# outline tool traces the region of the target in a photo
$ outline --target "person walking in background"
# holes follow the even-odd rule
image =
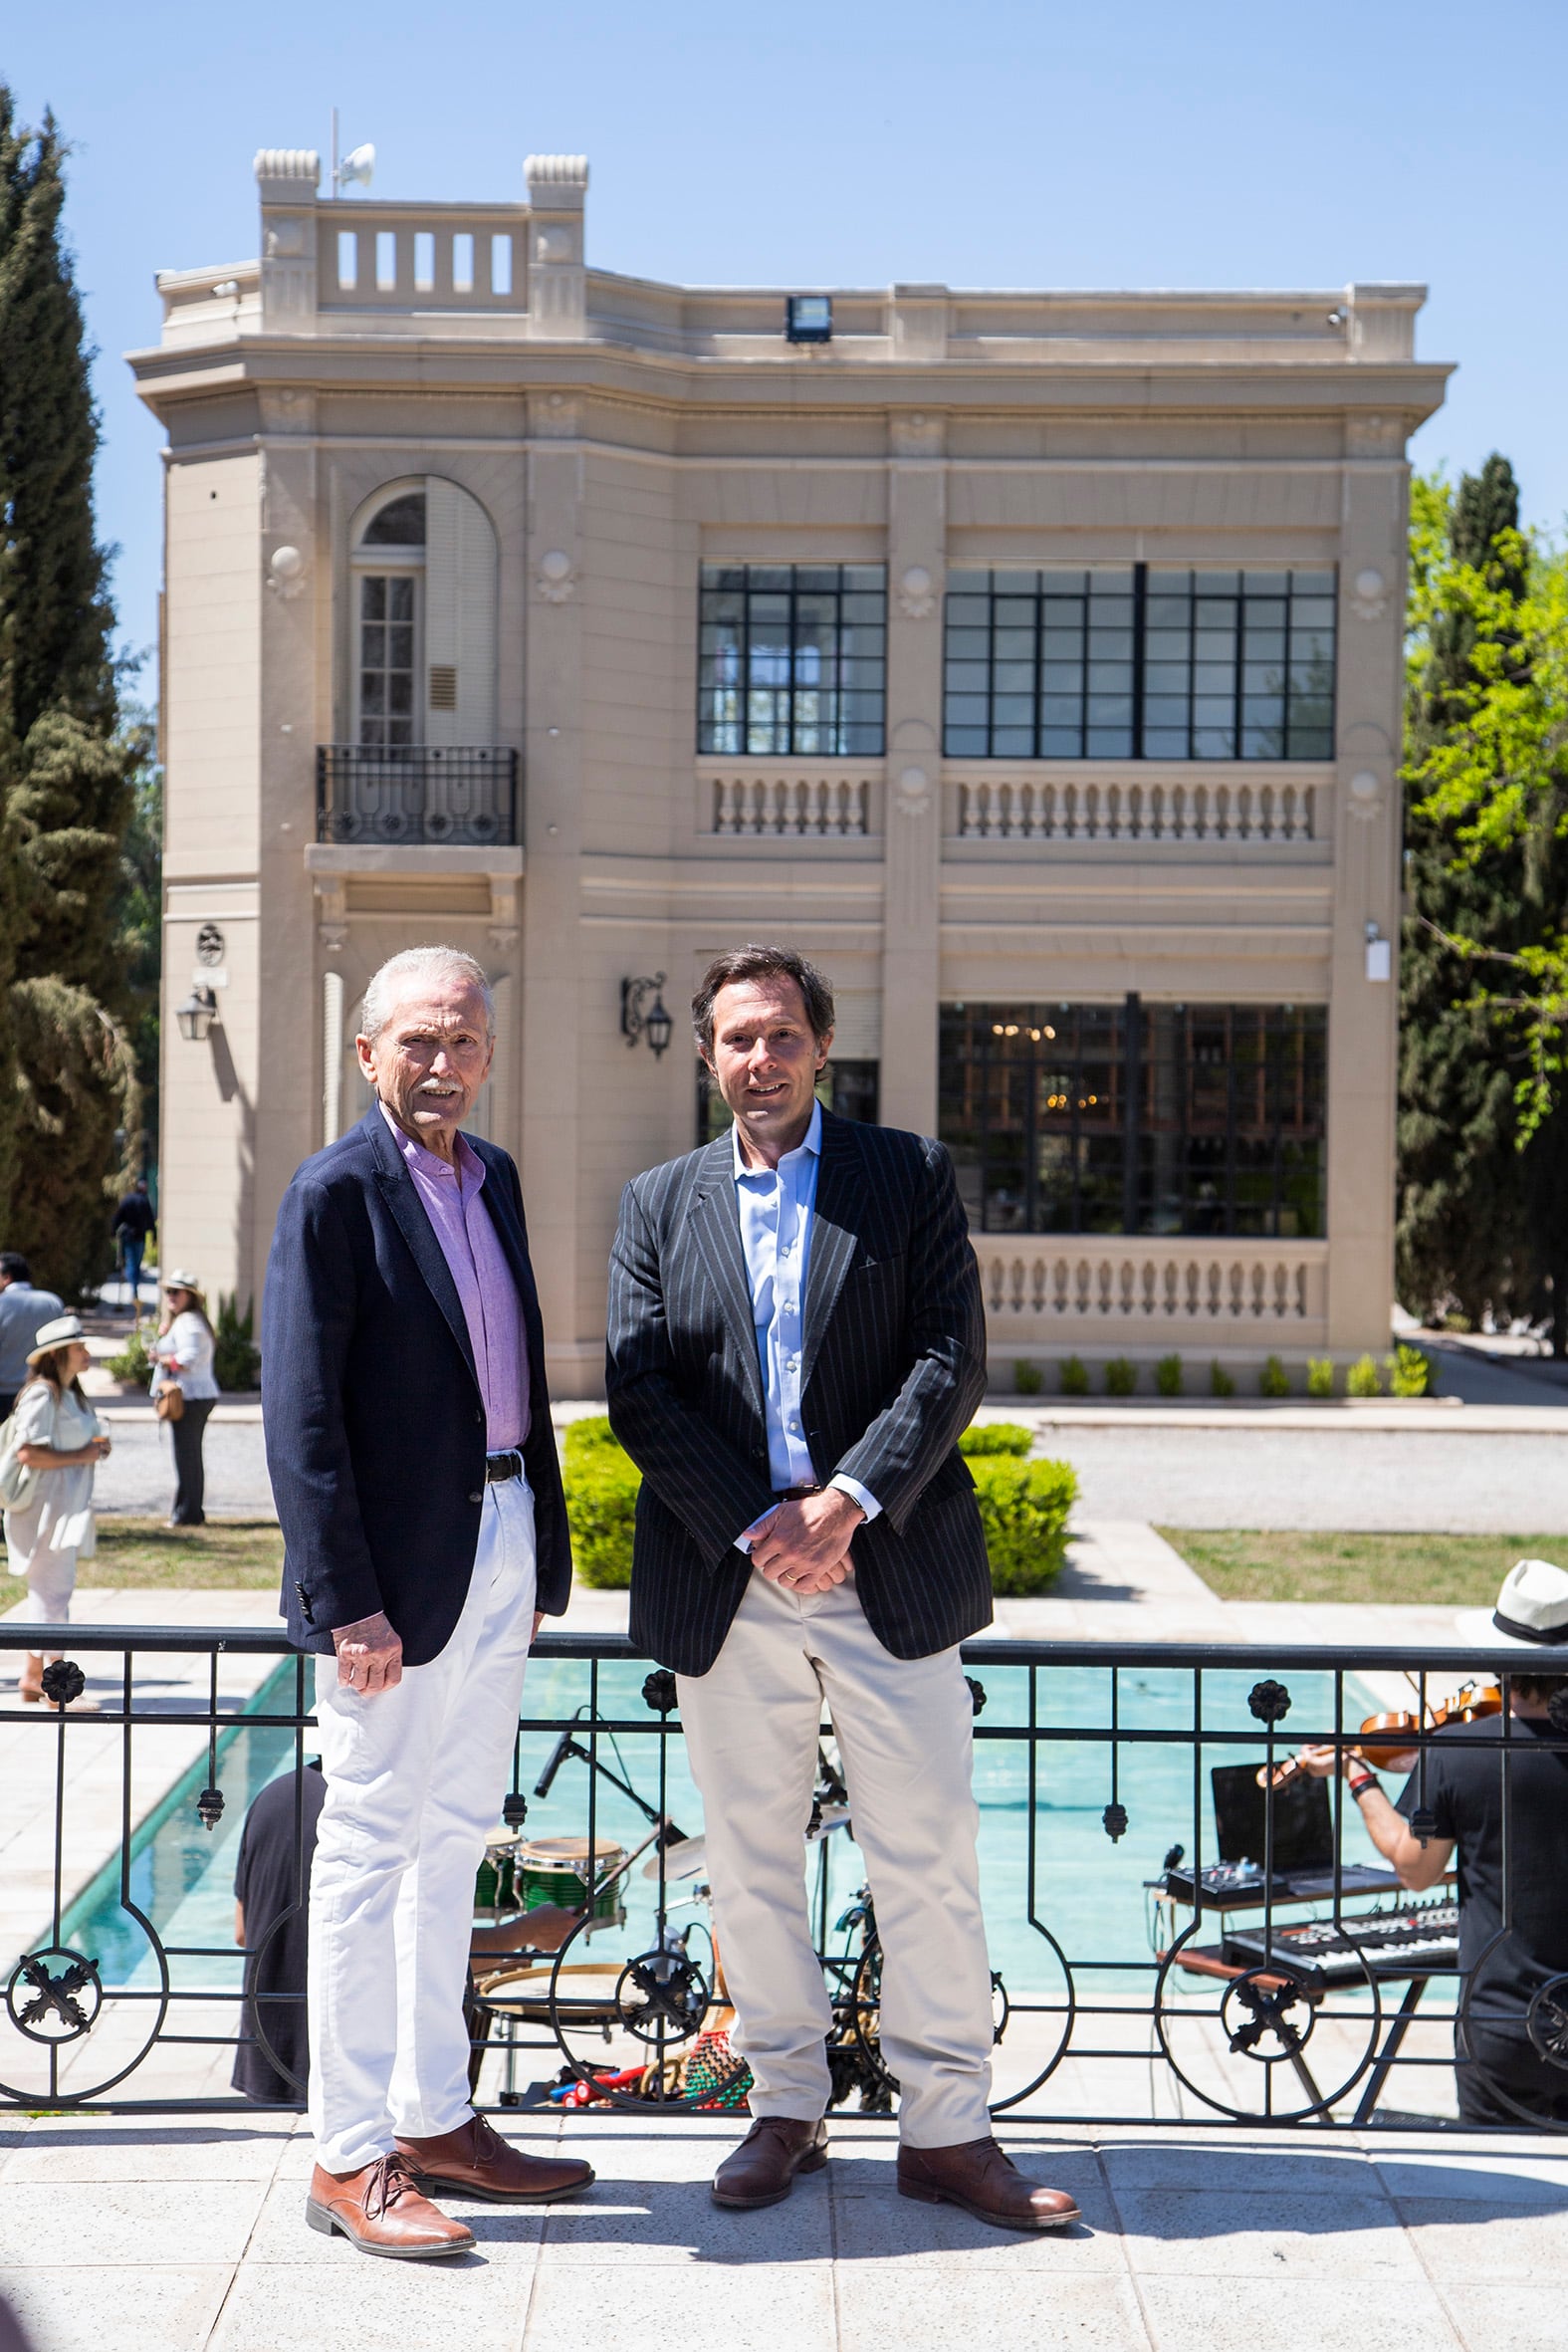
[[[18,1252],[0,1252],[0,1423],[9,1418],[18,1395],[28,1378],[28,1358],[42,1326],[64,1314],[63,1300],[54,1293],[33,1287],[28,1260]]]
[[[176,1269],[164,1284],[164,1306],[157,1336],[149,1350],[156,1364],[152,1388],[154,1400],[165,1399],[160,1416],[168,1421],[172,1438],[177,1487],[168,1527],[199,1527],[205,1523],[203,1441],[206,1424],[220,1393],[214,1370],[214,1336],[196,1275]]]
[[[92,1500],[96,1467],[111,1452],[111,1441],[80,1386],[80,1374],[92,1362],[79,1317],[66,1313],[45,1324],[26,1360],[33,1375],[19,1396],[7,1450],[26,1475],[16,1502],[3,1515],[9,1572],[27,1579],[28,1592],[20,1614],[30,1624],[63,1623],[69,1619],[79,1557],[94,1555],[95,1528]],[[18,1691],[26,1703],[43,1699],[43,1654],[27,1653]],[[83,1699],[75,1704],[91,1708],[95,1702]]]
[[[572,2196],[595,2177],[580,2160],[525,2155],[473,2111],[464,2005],[475,1881],[514,1751],[528,1653],[542,1613],[564,1610],[570,1590],[570,1535],[546,1384],[544,1334],[516,1166],[502,1149],[460,1134],[492,1066],[494,1006],[484,968],[460,950],[430,946],[396,955],[369,980],[355,1052],[376,1099],[357,1127],[299,1168],[280,1205],[266,1281],[263,1407],[267,1455],[285,1545],[283,1608],[296,1647],[317,1654],[316,1707],[326,1782],[309,1908],[310,2117],[318,2150],[305,2219],[373,2254],[415,2259],[472,2252],[475,2235],[431,2201],[442,2192],[516,2205]]]
[[[882,1943],[881,2050],[900,2087],[899,2193],[1021,2231],[1067,2226],[1079,2219],[1073,2199],[1022,2176],[994,2139],[989,2110],[994,2007],[978,1873],[971,1703],[958,1646],[993,1618],[985,1531],[957,1441],[986,1390],[986,1336],[979,1275],[948,1152],[934,1140],[824,1114],[813,1092],[831,1046],[834,1001],[824,977],[794,950],[749,946],[716,959],[692,1002],[697,1046],[735,1119],[729,1134],[628,1184],[610,1264],[607,1389],[610,1424],[644,1477],[635,1518],[630,1638],[674,1670],[693,1772],[703,1796],[716,1925],[758,2121],[716,2174],[714,2201],[743,2211],[774,2204],[826,2161],[830,2009],[805,1901],[804,1846],[824,1701],[838,1739]]]
[[[145,1178],[137,1178],[119,1201],[112,1226],[121,1278],[127,1289],[127,1305],[134,1321],[140,1321],[139,1283],[143,1258],[147,1243],[156,1225],[156,1216],[151,1203]]]

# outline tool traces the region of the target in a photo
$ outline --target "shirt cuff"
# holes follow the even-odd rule
[[[763,1514],[734,1540],[734,1547],[749,1555],[754,1542],[770,1526],[780,1507],[776,1504]]]
[[[880,1515],[881,1505],[859,1482],[844,1474],[835,1474],[828,1483],[829,1487],[845,1494],[860,1507],[868,1523]]]

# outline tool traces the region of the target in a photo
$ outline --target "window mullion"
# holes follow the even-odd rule
[[[1136,563],[1133,569],[1132,693],[1132,757],[1138,761],[1144,758],[1144,729],[1147,585],[1148,569],[1146,563]]]

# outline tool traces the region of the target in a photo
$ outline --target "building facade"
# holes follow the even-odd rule
[[[261,259],[161,275],[162,341],[130,361],[167,434],[163,679],[167,1009],[205,989],[218,1016],[199,1040],[163,1025],[162,1242],[216,1289],[258,1295],[277,1202],[296,1164],[361,1114],[352,1041],[367,974],[400,946],[451,939],[494,976],[501,1044],[478,1123],[520,1159],[559,1392],[599,1387],[606,1255],[622,1181],[711,1129],[684,1019],[692,983],[717,948],[747,937],[788,938],[824,965],[839,994],[832,1096],[845,1111],[940,1134],[953,1148],[982,1263],[999,1384],[1018,1361],[1182,1353],[1197,1367],[1386,1347],[1392,1284],[1401,659],[1408,435],[1441,401],[1447,368],[1414,358],[1419,286],[1356,284],[1339,293],[969,293],[926,284],[808,296],[648,283],[587,266],[583,159],[531,157],[522,205],[324,201],[314,152],[260,154]]]

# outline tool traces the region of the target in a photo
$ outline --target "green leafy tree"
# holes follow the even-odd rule
[[[76,1294],[108,1265],[107,1202],[124,1173],[116,1136],[135,1138],[141,1122],[134,1058],[123,1024],[136,1005],[113,915],[139,742],[119,724],[105,558],[93,531],[92,472],[98,441],[79,299],[61,234],[64,148],[51,116],[36,133],[18,125],[11,94],[0,84],[0,979],[10,1010],[0,1053],[0,1220],[7,1246],[25,1249],[49,1284]]]
[[[1563,754],[1568,607],[1562,559],[1519,532],[1517,488],[1505,459],[1495,456],[1452,493],[1441,481],[1417,482],[1413,516],[1406,764],[1408,917],[1403,958],[1398,1246],[1401,1296],[1430,1315],[1443,1311],[1550,1314],[1557,1353],[1568,1347],[1568,1120],[1561,1098],[1562,1018],[1568,990],[1563,938],[1568,879]]]

